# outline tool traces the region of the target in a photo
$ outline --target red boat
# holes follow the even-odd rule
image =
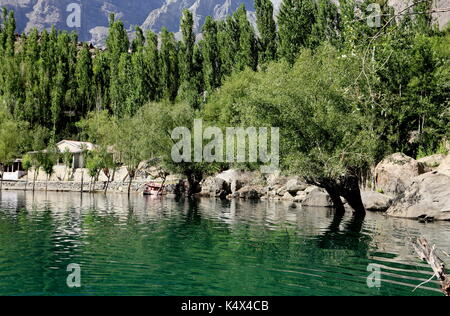
[[[145,184],[144,195],[165,195],[166,193],[165,189],[165,185],[158,183],[150,182],[150,183]]]

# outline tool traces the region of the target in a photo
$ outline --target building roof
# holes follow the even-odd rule
[[[81,153],[86,150],[90,151],[94,149],[95,145],[89,142],[84,142],[68,140],[63,140],[56,144],[60,152],[64,152],[67,150],[71,153]]]

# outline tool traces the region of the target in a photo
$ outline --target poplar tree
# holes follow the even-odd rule
[[[236,54],[239,50],[240,43],[240,30],[238,24],[232,16],[229,16],[226,20],[217,22],[218,32],[218,42],[219,50],[222,72],[222,76],[226,76],[231,74],[235,70],[236,66]]]
[[[96,110],[100,111],[105,109],[112,110],[109,106],[110,100],[110,69],[109,60],[106,54],[102,53],[97,49],[95,52],[95,57],[93,60],[93,80]]]
[[[110,14],[110,24],[109,33],[106,42],[107,50],[110,63],[110,101],[113,114],[118,115],[122,114],[123,100],[122,88],[119,77],[119,64],[123,54],[128,54],[129,44],[129,40],[123,24],[120,20],[115,20],[114,14]],[[122,67],[123,65],[123,59],[122,61]]]
[[[204,78],[206,90],[212,91],[221,85],[221,65],[219,49],[218,40],[218,35],[217,24],[209,15],[205,21],[203,28],[203,34],[202,49],[204,62],[203,64]]]
[[[131,47],[131,49],[133,53],[137,52],[143,48],[145,43],[145,38],[143,32],[141,28],[137,26],[135,29],[135,38],[132,42]]]
[[[149,30],[146,35],[146,44],[143,51],[143,56],[145,67],[145,71],[147,75],[145,83],[147,86],[148,93],[148,97],[150,101],[155,101],[159,100],[160,96],[160,66],[158,46],[158,38],[156,34]]]
[[[181,98],[194,108],[198,108],[199,104],[199,95],[197,83],[195,79],[196,77],[194,62],[195,38],[194,29],[193,31],[194,22],[192,13],[188,10],[184,10],[180,25],[181,26],[182,40],[180,47],[180,62],[181,82],[179,94]]]
[[[258,54],[255,34],[253,28],[248,20],[247,15],[247,11],[244,4],[242,4],[235,13],[234,17],[239,27],[239,49],[237,55],[236,67],[238,70],[242,70],[247,67],[251,68],[253,70],[257,70],[258,60]]]
[[[195,42],[195,35],[193,29],[194,22],[193,18],[193,14],[188,10],[184,10],[183,15],[181,19],[181,29],[182,37],[180,62],[181,66],[180,69],[183,80],[188,81],[193,77],[193,58]]]
[[[179,69],[177,44],[175,38],[174,34],[170,32],[164,27],[161,34],[161,44],[160,55],[161,71],[163,94],[164,97],[173,102],[177,96],[179,84]]]
[[[76,76],[78,98],[79,100],[79,110],[83,116],[91,110],[91,106],[93,102],[92,83],[93,72],[91,56],[88,47],[86,43],[84,43],[77,60],[75,76]]]
[[[3,21],[5,25],[4,29],[5,35],[5,54],[8,56],[14,56],[15,46],[15,37],[16,23],[14,15],[14,11],[10,11],[8,12],[4,7],[3,12]]]
[[[278,17],[279,29],[279,55],[291,64],[293,64],[301,48],[309,46],[310,38],[312,30],[312,26],[315,22],[314,8],[314,4],[313,0],[283,0]]]
[[[270,0],[255,0],[255,5],[257,21],[257,25],[259,33],[260,52],[260,56],[259,58],[262,63],[274,60],[276,59],[277,41],[277,29],[276,24],[274,18],[274,11],[272,3]]]
[[[337,6],[330,0],[319,0],[316,4],[316,19],[315,23],[312,28],[312,34],[311,38],[310,45],[314,47],[318,46],[322,41],[327,41],[336,46],[340,44],[339,38],[340,38],[341,24],[339,11]]]

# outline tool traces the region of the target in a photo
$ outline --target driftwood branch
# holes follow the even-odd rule
[[[425,238],[418,238],[416,242],[413,245],[414,249],[422,260],[427,262],[431,267],[435,275],[440,282],[443,293],[447,296],[450,296],[450,277],[445,270],[445,266],[443,262],[436,254],[436,249],[434,245],[431,248],[428,242]]]

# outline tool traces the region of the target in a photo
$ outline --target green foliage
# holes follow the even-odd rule
[[[87,155],[86,164],[86,168],[88,169],[88,173],[91,178],[97,179],[103,167],[104,166],[102,157],[99,152],[95,151],[92,152],[91,152]]]
[[[313,178],[334,177],[344,172],[353,173],[388,153],[401,151],[413,156],[442,152],[442,139],[450,139],[449,82],[450,39],[448,31],[439,31],[431,25],[430,1],[419,1],[403,19],[394,19],[387,0],[375,0],[382,8],[381,28],[369,27],[364,15],[371,1],[339,0],[339,11],[332,1],[284,0],[278,18],[278,32],[273,16],[273,6],[269,0],[257,0],[255,4],[257,19],[258,35],[251,26],[244,5],[224,21],[215,21],[209,16],[202,27],[202,41],[196,42],[194,32],[194,19],[190,11],[184,11],[181,21],[182,42],[177,42],[173,33],[164,28],[159,36],[150,31],[144,35],[139,27],[131,44],[123,23],[111,16],[106,50],[94,49],[86,44],[79,44],[76,34],[54,29],[40,32],[35,29],[17,39],[14,34],[15,22],[13,13],[4,9],[0,24],[0,122],[1,161],[8,161],[29,150],[39,151],[62,138],[89,140],[97,145],[103,168],[110,165],[106,153],[114,147],[116,160],[128,164],[131,179],[141,159],[160,158],[167,169],[197,179],[211,171],[221,169],[220,165],[188,164],[170,164],[169,155],[171,146],[170,131],[174,126],[191,126],[194,117],[201,116],[212,124],[223,126],[282,126],[282,154],[284,166]],[[51,165],[42,159],[36,165]]]
[[[314,47],[318,45],[324,41],[327,41],[336,46],[340,45],[341,19],[338,8],[336,4],[329,0],[319,0],[316,5],[316,11],[315,13],[316,17],[314,25],[312,27],[312,32],[310,41],[310,45]]]
[[[33,160],[33,159],[32,155],[28,154],[25,154],[22,158],[22,168],[26,171],[30,170],[33,166],[34,168],[35,162]]]
[[[278,46],[279,55],[291,64],[295,62],[296,57],[302,48],[308,47],[311,41],[312,26],[314,25],[316,20],[314,0],[283,0],[278,17],[279,31],[279,48]]]
[[[223,126],[280,126],[281,152],[282,163],[286,170],[299,174],[313,182],[336,178],[343,174],[354,174],[373,162],[373,153],[376,149],[377,141],[371,121],[362,111],[364,101],[357,92],[365,88],[356,86],[350,93],[347,88],[352,84],[358,73],[354,58],[341,58],[335,49],[325,46],[312,55],[311,51],[305,50],[291,69],[285,64],[271,64],[264,73],[256,75],[245,72],[230,78],[217,95],[213,96],[205,111],[207,117],[220,120]]]
[[[172,173],[185,175],[192,186],[200,182],[204,176],[221,170],[221,164],[201,162],[203,163],[189,162],[185,162],[175,163],[171,156],[172,148],[175,143],[171,136],[173,130],[178,127],[185,127],[189,129],[193,126],[194,115],[186,103],[178,103],[170,107],[164,103],[150,103],[143,107],[138,115],[139,119],[138,126],[145,126],[145,132],[146,136],[143,140],[144,157],[148,159],[156,159],[162,168]]]
[[[161,36],[161,47],[160,51],[161,69],[161,82],[163,90],[163,96],[169,100],[174,101],[177,95],[179,86],[179,71],[177,42],[176,41],[173,33],[168,32],[167,28],[163,28]]]
[[[255,5],[257,20],[257,25],[260,35],[260,58],[262,63],[272,61],[276,59],[277,41],[277,29],[275,21],[273,15],[273,6],[271,0],[255,0]]]
[[[217,24],[211,17],[207,17],[204,25],[202,30],[204,39],[201,43],[204,63],[203,64],[204,79],[206,90],[211,91],[215,90],[216,88],[220,86],[222,78],[221,69],[221,63],[219,51],[218,33]]]
[[[248,67],[253,70],[256,71],[258,63],[258,54],[256,38],[254,31],[250,23],[247,18],[247,12],[244,4],[242,4],[234,14],[234,18],[239,28],[239,44],[236,59],[236,64],[235,68],[239,71],[244,69]]]
[[[26,122],[18,121],[14,120],[8,113],[7,111],[2,108],[2,104],[0,104],[0,162],[1,166],[2,166],[11,162],[16,158],[18,158],[21,152],[26,148],[26,144],[24,142],[27,136],[26,134],[27,124]]]

